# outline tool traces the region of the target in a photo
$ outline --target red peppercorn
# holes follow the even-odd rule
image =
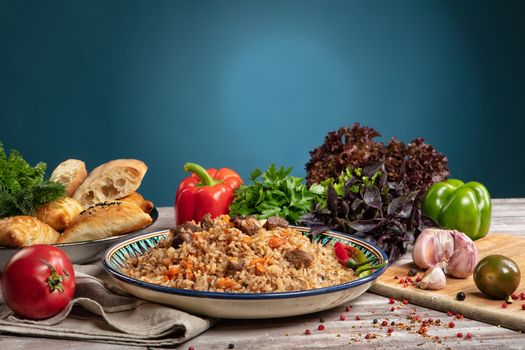
[[[394,312],[395,311],[395,307],[391,307],[390,311]]]
[[[453,316],[454,315],[453,312],[449,311],[447,312],[448,316]]]
[[[361,320],[360,316],[355,316],[356,321],[357,320]]]
[[[346,316],[344,315],[340,315],[340,319],[341,321],[345,321],[346,320]]]
[[[321,324],[319,325],[318,326],[318,330],[322,331],[326,328],[325,327],[323,324]]]
[[[522,310],[525,310],[525,304],[522,304]]]
[[[520,295],[520,299],[523,300],[525,300],[525,292],[522,292]]]
[[[394,329],[392,328],[388,328],[387,333],[393,333]]]
[[[469,332],[469,333],[466,334],[466,338],[469,339],[471,339],[473,336],[473,334]]]
[[[388,323],[385,319],[383,322],[382,320],[381,326],[387,326],[388,324]]]
[[[456,336],[459,338],[462,338],[463,337],[463,333],[459,332],[459,334],[458,332]]]
[[[417,276],[416,279],[415,283],[416,282],[420,282],[421,281],[421,277],[419,276]]]
[[[395,303],[395,299],[391,297],[390,299],[389,297],[389,302],[390,304],[394,304]]]
[[[432,317],[431,319],[430,317],[428,320],[428,323],[432,323],[433,321]]]
[[[311,330],[310,329],[306,329],[305,332],[306,335],[310,335],[311,334]]]
[[[406,299],[403,299],[402,303],[405,305],[406,305],[410,302]]]
[[[396,280],[400,278],[396,275],[395,277],[394,275],[394,279],[396,279]]]
[[[399,284],[404,284],[405,282],[405,280],[403,279],[399,279]]]
[[[505,302],[503,303],[502,303],[501,307],[503,308],[507,308],[508,306],[509,305]]]
[[[188,350],[194,350],[196,349],[192,346],[188,347]]]
[[[351,308],[350,306],[346,306],[345,311],[348,312],[352,309]]]
[[[371,337],[372,337],[370,333],[367,333],[365,337],[365,339],[371,339]]]
[[[513,300],[517,300],[519,298],[519,294],[517,293],[512,293],[511,297]]]
[[[454,322],[450,322],[449,324],[449,328],[454,328],[455,327],[455,323]]]
[[[406,282],[411,282],[411,277],[407,277],[406,280]]]

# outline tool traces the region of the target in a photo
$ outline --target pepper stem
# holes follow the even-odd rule
[[[217,184],[221,183],[221,181],[216,180],[211,177],[205,168],[195,163],[186,163],[184,166],[184,171],[189,172],[196,174],[199,178],[203,186],[213,186]]]

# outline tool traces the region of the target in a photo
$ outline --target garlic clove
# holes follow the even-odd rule
[[[430,228],[422,231],[416,240],[412,255],[414,263],[418,266],[425,269],[438,264],[443,267],[445,266],[450,256],[452,256],[454,251],[454,237],[451,235],[449,230],[445,230]]]
[[[466,278],[472,274],[476,266],[478,259],[478,253],[473,241],[463,233],[458,231],[451,231],[454,238],[454,252],[450,258],[445,269],[445,273],[456,278]]]
[[[442,268],[438,265],[434,265],[426,271],[418,286],[422,289],[436,290],[443,289],[446,285],[446,277],[444,272]]]

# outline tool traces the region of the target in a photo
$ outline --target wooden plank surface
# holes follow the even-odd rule
[[[445,288],[437,291],[423,290],[410,283],[399,283],[407,277],[408,271],[412,268],[418,270],[418,276],[422,277],[423,271],[411,262],[403,264],[392,266],[381,276],[371,289],[374,293],[398,299],[406,299],[415,304],[446,312],[452,310],[469,318],[525,332],[525,311],[521,309],[525,301],[516,301],[509,305],[505,304],[507,308],[502,307],[503,301],[490,299],[481,293],[476,286],[472,276],[465,279],[447,278],[447,284]],[[475,242],[480,260],[486,256],[494,254],[504,255],[514,260],[520,266],[524,266],[521,270],[521,282],[517,292],[525,292],[525,237],[520,237],[498,234],[492,234]],[[462,301],[455,300],[458,292],[464,292],[466,298]]]
[[[222,320],[211,329],[197,337],[181,345],[176,349],[188,349],[191,345],[196,349],[227,349],[229,344],[234,344],[236,349],[339,349],[357,346],[363,349],[409,348],[426,349],[465,349],[478,348],[482,349],[525,348],[525,335],[515,331],[466,318],[457,320],[440,311],[410,304],[406,305],[396,302],[394,312],[390,311],[389,298],[367,292],[352,303],[352,309],[348,313],[341,307],[315,314],[290,318],[263,320]],[[525,199],[494,199],[493,204],[493,220],[490,232],[501,232],[525,236]],[[0,349],[23,349],[46,348],[60,349],[65,348],[95,350],[107,349],[122,350],[130,348],[97,343],[78,342],[56,339],[18,337],[0,334]],[[430,335],[440,337],[441,343],[437,343],[432,339],[424,338],[414,330],[399,330],[396,325],[409,322],[406,317],[415,313],[424,319],[442,319],[443,327],[431,327],[429,331]],[[160,216],[154,227],[160,229],[170,227],[173,222],[173,208],[159,208]],[[395,329],[390,336],[386,335],[387,328],[373,323],[373,319],[393,321],[397,324],[391,327]],[[465,334],[474,333],[471,341],[455,337],[458,332]],[[321,318],[324,319],[325,331],[316,330]],[[363,338],[368,332],[377,334],[376,338],[367,340]],[[407,254],[397,264],[404,264],[412,260]],[[446,326],[450,322],[455,322],[453,330]],[[311,329],[312,335],[304,335],[305,329]],[[341,313],[346,316],[345,322],[340,320]],[[357,315],[361,320],[355,320]]]

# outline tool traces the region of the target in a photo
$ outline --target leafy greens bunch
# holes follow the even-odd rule
[[[310,212],[302,217],[299,223],[313,227],[312,231],[313,235],[329,229],[334,229],[349,233],[375,243],[389,255],[389,261],[393,262],[406,252],[408,245],[413,243],[415,235],[426,226],[436,226],[432,221],[422,215],[420,206],[421,198],[418,190],[410,190],[403,180],[390,182],[384,163],[380,162],[375,162],[362,169],[349,167],[336,181],[325,181],[326,187],[325,198],[326,202],[319,201]]]
[[[19,152],[12,149],[8,157],[2,144],[0,142],[0,218],[10,216],[31,214],[38,206],[52,201],[65,195],[65,189],[62,184],[45,180],[44,176],[47,164],[40,162],[33,168],[24,160]]]
[[[304,183],[302,178],[290,176],[291,168],[286,169],[283,167],[277,168],[273,163],[264,173],[259,169],[254,170],[251,174],[251,184],[245,185],[241,185],[236,191],[236,195],[233,201],[230,205],[230,215],[235,216],[244,216],[253,215],[260,219],[265,219],[271,216],[279,216],[295,224],[302,215],[309,212],[313,204],[314,200],[320,193],[311,192]],[[317,188],[319,192],[322,189]]]

